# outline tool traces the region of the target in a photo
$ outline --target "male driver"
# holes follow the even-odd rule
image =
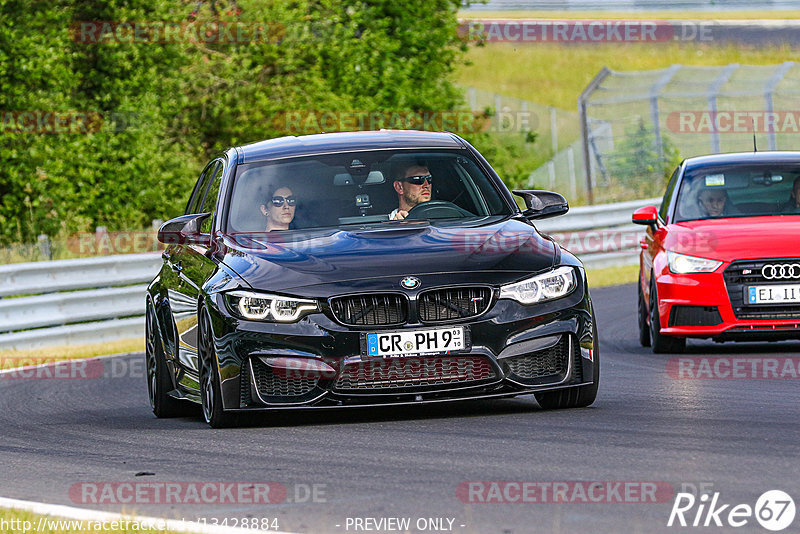
[[[392,220],[401,220],[407,217],[409,211],[418,204],[431,200],[432,177],[427,167],[423,165],[415,165],[400,170],[396,175],[393,184],[395,190],[398,195],[399,207],[390,213],[389,218]]]

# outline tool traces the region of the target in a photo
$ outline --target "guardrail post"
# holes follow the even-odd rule
[[[157,252],[159,245],[157,238],[157,233],[164,221],[160,219],[153,219],[151,222],[151,226],[154,233],[154,236],[152,250]]]
[[[46,260],[52,260],[53,256],[52,255],[51,243],[49,237],[45,234],[40,234],[38,237],[38,243],[41,257]]]
[[[567,149],[567,157],[569,180],[570,192],[574,200],[577,196],[577,184],[575,166],[575,157],[573,147],[569,146]]]

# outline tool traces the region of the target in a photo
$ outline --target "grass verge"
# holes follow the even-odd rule
[[[639,275],[639,265],[627,265],[627,266],[598,269],[587,269],[587,278],[590,289],[600,287],[619,285],[636,282]]]
[[[797,50],[787,45],[758,48],[739,45],[719,45],[668,42],[664,43],[601,43],[589,45],[568,45],[556,43],[489,43],[483,46],[470,46],[466,56],[467,64],[460,67],[457,73],[457,83],[465,87],[472,87],[526,100],[540,104],[577,112],[577,99],[582,91],[604,66],[616,71],[640,71],[666,68],[674,64],[689,66],[720,66],[736,63],[743,65],[775,65],[797,59]]]

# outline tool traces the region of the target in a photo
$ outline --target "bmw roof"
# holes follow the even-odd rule
[[[411,130],[381,130],[379,131],[365,131],[317,134],[301,136],[289,136],[267,140],[234,148],[238,154],[237,163],[246,163],[263,160],[314,154],[363,150],[432,148],[437,149],[456,149],[466,147],[457,135],[447,132],[435,132]]]

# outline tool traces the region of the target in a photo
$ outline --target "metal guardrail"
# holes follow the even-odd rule
[[[22,350],[53,346],[97,343],[127,338],[144,337],[144,297],[146,285],[156,274],[162,261],[159,253],[144,253],[88,258],[2,265],[0,269],[0,297],[14,297],[0,299],[0,350]]]
[[[158,253],[147,253],[5,265],[0,266],[0,350],[21,350],[52,346],[100,343],[127,338],[142,338],[144,334],[144,309],[146,284],[155,276],[162,261]],[[640,206],[659,203],[660,199],[647,199],[623,203],[573,208],[567,215],[536,223],[538,230],[551,235],[568,250],[577,254],[588,268],[601,268],[632,264],[638,261],[639,239],[643,229],[630,223],[632,212]]]
[[[68,260],[60,260],[19,264],[0,265],[0,297],[73,290],[127,285],[146,282],[153,278],[161,262],[160,255],[151,253],[130,254]]]

